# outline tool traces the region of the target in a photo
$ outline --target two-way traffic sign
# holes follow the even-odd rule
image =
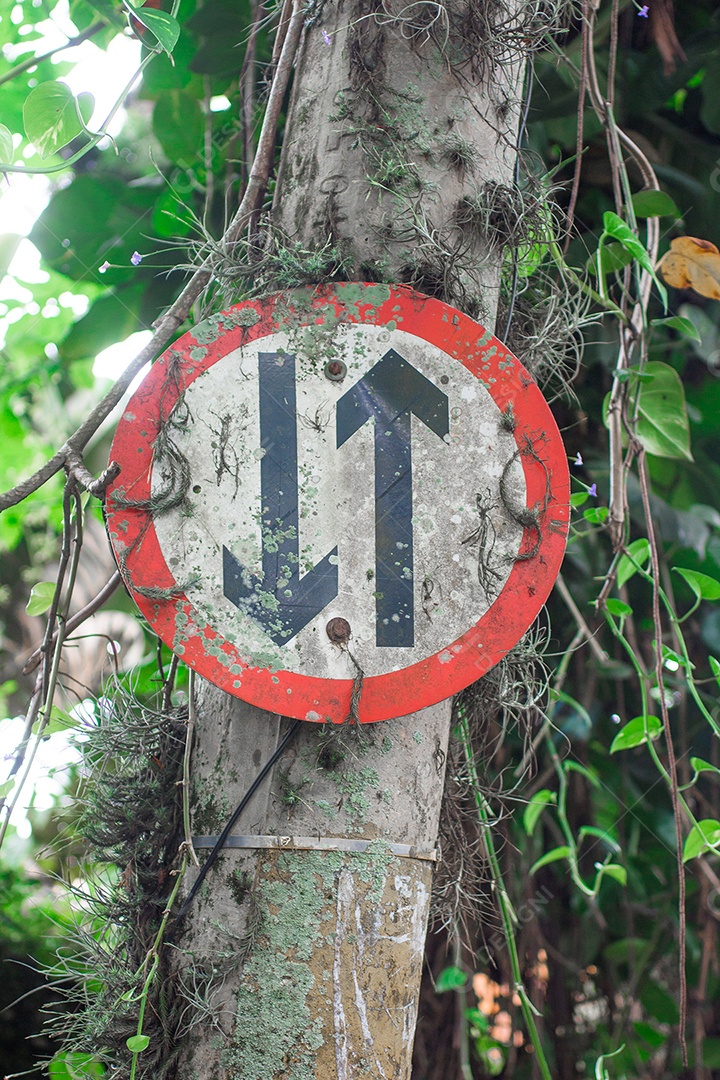
[[[568,522],[568,472],[564,449],[548,406],[522,364],[478,324],[448,306],[402,287],[345,283],[249,300],[200,324],[162,355],[126,408],[111,453],[122,469],[107,498],[108,528],[125,582],[155,630],[189,665],[224,689],[270,711],[315,721],[376,720],[403,715],[451,695],[482,675],[514,645],[539,611],[560,568]]]

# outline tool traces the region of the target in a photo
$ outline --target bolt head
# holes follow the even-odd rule
[[[339,617],[335,617],[327,623],[326,630],[329,640],[335,644],[341,645],[347,643],[351,636],[351,628],[349,622],[343,618]]]
[[[327,363],[324,368],[324,375],[331,381],[342,381],[345,377],[347,373],[347,368],[344,362],[338,360],[334,360]]]

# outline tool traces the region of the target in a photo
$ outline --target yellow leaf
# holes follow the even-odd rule
[[[720,299],[720,252],[716,246],[709,241],[688,236],[671,240],[671,248],[660,261],[658,269],[667,284],[680,289],[690,288],[700,295],[713,299]]]

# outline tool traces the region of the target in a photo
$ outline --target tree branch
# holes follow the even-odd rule
[[[155,325],[153,337],[130,364],[112,388],[65,444],[33,475],[0,496],[0,512],[21,502],[64,467],[73,453],[80,454],[92,436],[120,401],[136,375],[165,347],[185,320],[194,302],[212,279],[213,261],[212,255],[197,269],[174,303]],[[220,242],[220,247],[226,249],[238,240],[263,196],[272,167],[278,121],[303,27],[303,13],[300,0],[295,0],[292,13],[270,92],[253,165],[242,202]]]
[[[60,52],[76,46],[91,38],[107,25],[106,20],[100,20],[69,40],[64,44],[39,55],[34,55],[16,65],[0,77],[0,86],[10,81],[18,75],[36,66]]]

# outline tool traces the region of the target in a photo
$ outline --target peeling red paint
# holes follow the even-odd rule
[[[186,387],[232,350],[292,325],[324,325],[328,315],[345,323],[385,325],[391,322],[458,359],[485,387],[502,413],[512,404],[513,434],[526,485],[526,509],[536,516],[533,524],[525,527],[521,547],[502,592],[475,626],[434,654],[401,670],[364,678],[357,714],[359,721],[372,722],[406,714],[455,694],[489,670],[519,639],[541,609],[558,574],[564,552],[569,518],[569,475],[564,447],[548,405],[521,363],[479,324],[444,304],[403,287],[364,286],[353,283],[318,287],[244,302],[183,336],[158,360],[134,396],[118,426],[110,457],[123,467],[107,496],[108,527],[128,588],[156,633],[172,648],[182,624],[182,659],[210,681],[268,711],[318,722],[348,720],[353,682],[252,666],[243,655],[241,643],[226,641],[200,619],[181,589],[182,568],[171,571],[161,550],[149,508],[154,442]],[[143,589],[175,590],[167,599],[147,598]],[[367,289],[368,303],[358,301],[358,290]],[[382,288],[388,298],[375,303]]]

